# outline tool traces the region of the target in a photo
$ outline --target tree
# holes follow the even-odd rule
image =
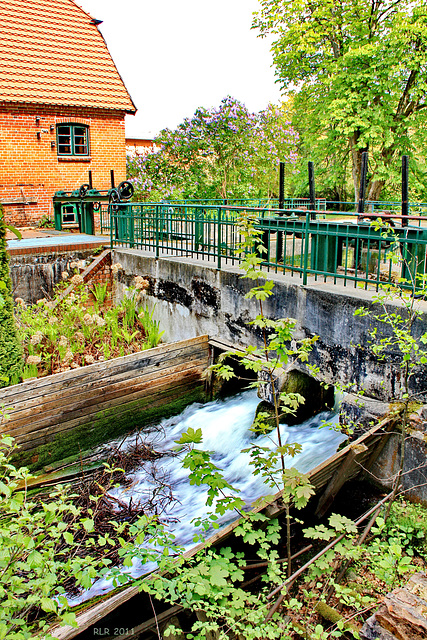
[[[362,151],[369,150],[371,159],[368,194],[368,200],[378,200],[385,185],[397,177],[398,157],[403,153],[416,155],[416,149],[425,142],[425,131],[427,96],[427,13],[424,0],[261,0],[262,7],[253,22],[262,35],[271,34],[275,37],[272,48],[277,77],[285,90],[294,93],[295,120],[304,132],[304,144],[309,151],[320,151],[334,160],[335,168],[342,172],[350,164],[355,194],[360,180],[360,163]]]
[[[6,231],[2,208],[0,207],[0,302],[0,387],[5,386],[13,381],[19,382],[21,376],[23,364],[21,347],[17,336],[13,314],[13,303],[11,293],[11,283],[9,273],[8,257],[6,249],[6,241],[5,237]]]
[[[269,106],[259,113],[250,113],[245,105],[230,97],[223,99],[218,108],[198,108],[192,118],[187,118],[173,131],[165,128],[153,141],[160,148],[158,152],[128,159],[128,174],[137,188],[137,198],[154,200],[165,197],[204,198],[277,197],[277,167],[281,160],[294,164],[296,160],[296,144],[298,136],[291,125],[286,107]]]

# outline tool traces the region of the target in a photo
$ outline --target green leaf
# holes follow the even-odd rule
[[[29,554],[27,558],[27,562],[30,567],[31,568],[35,568],[42,567],[43,565],[43,558],[41,554],[36,550],[32,550]]]
[[[57,610],[57,605],[54,600],[53,600],[49,598],[43,597],[40,600],[40,605],[44,612],[56,612]]]
[[[213,564],[210,570],[210,580],[212,584],[219,587],[227,585],[226,576],[228,578],[229,572],[217,564]]]
[[[68,532],[64,532],[63,534],[64,540],[65,540],[67,544],[72,545],[74,542],[74,538],[72,534]]]
[[[191,443],[198,444],[202,442],[202,430],[203,429],[199,428],[195,430],[193,428],[189,427],[186,432],[183,433],[179,439],[175,441],[178,444],[189,444]]]
[[[90,533],[94,531],[94,520],[90,518],[86,518],[82,520],[82,522],[83,526],[86,531],[86,532]]]

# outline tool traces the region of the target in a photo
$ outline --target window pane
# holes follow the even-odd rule
[[[68,155],[72,154],[71,139],[71,126],[58,126],[58,153],[61,155]]]
[[[88,155],[87,144],[87,130],[85,127],[81,127],[75,126],[74,129],[74,151],[76,155]]]

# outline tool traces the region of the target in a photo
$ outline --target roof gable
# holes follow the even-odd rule
[[[97,22],[72,0],[0,0],[0,101],[91,107],[120,110],[135,114],[136,109],[116,68],[102,35],[96,26]]]

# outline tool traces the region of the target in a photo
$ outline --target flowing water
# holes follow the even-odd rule
[[[256,436],[249,429],[254,419],[256,408],[260,400],[253,389],[227,399],[201,404],[190,405],[180,415],[161,421],[161,439],[154,433],[150,436],[157,451],[170,451],[182,433],[191,427],[195,430],[201,428],[203,433],[203,442],[197,447],[213,452],[212,461],[223,470],[226,478],[240,494],[248,507],[259,497],[276,492],[263,484],[261,476],[253,477],[249,453],[241,451],[254,442],[261,446],[273,448],[274,435]],[[176,537],[176,543],[186,548],[193,546],[194,526],[191,521],[195,518],[204,516],[207,511],[206,502],[207,494],[205,488],[188,484],[188,470],[182,468],[181,457],[171,455],[150,463],[146,463],[128,476],[130,484],[115,489],[109,493],[124,502],[142,500],[143,503],[153,491],[153,477],[158,476],[159,466],[165,482],[172,487],[174,498],[163,517],[171,520],[170,529]],[[302,447],[301,453],[286,459],[286,467],[294,466],[304,473],[309,471],[335,453],[345,436],[332,428],[338,424],[338,416],[332,412],[324,412],[301,424],[293,426],[281,425],[282,444],[298,442]],[[84,595],[69,602],[73,604],[112,589],[111,581],[99,580]],[[137,560],[131,569],[125,571],[136,578],[154,568],[152,564],[142,566]],[[236,514],[230,513],[220,523],[224,525],[236,518]],[[128,441],[129,447],[134,440],[131,435]],[[153,474],[153,465],[156,470]]]

